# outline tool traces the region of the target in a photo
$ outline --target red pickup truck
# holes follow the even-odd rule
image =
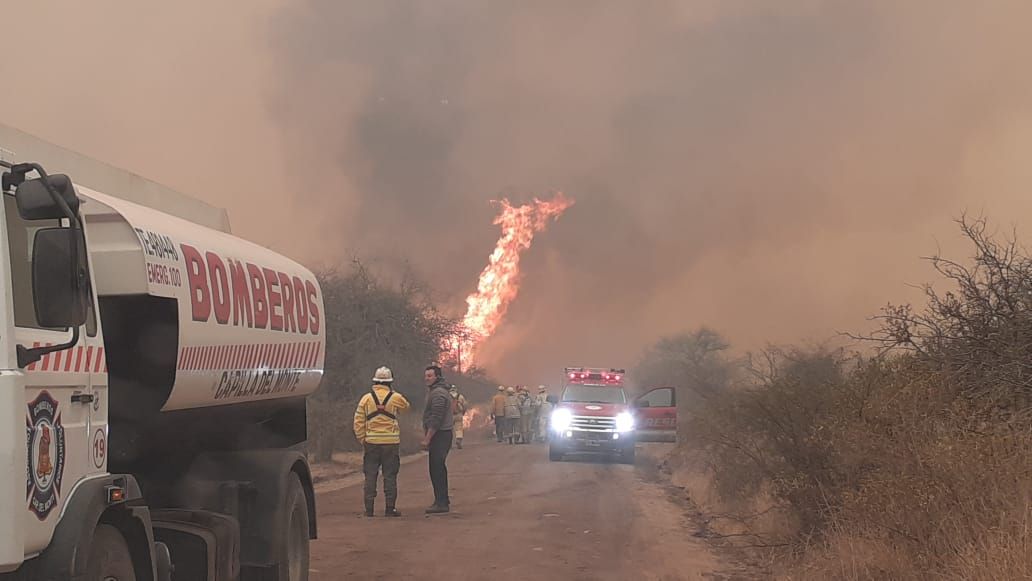
[[[616,369],[567,368],[564,378],[564,388],[550,420],[551,431],[549,457],[551,461],[560,461],[569,453],[584,453],[603,454],[619,458],[623,463],[633,464],[635,456],[635,417],[631,402],[623,388],[624,371]]]

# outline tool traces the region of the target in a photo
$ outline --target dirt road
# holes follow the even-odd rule
[[[639,467],[604,463],[578,458],[559,463],[549,463],[544,445],[512,446],[490,442],[468,444],[464,450],[453,450],[449,460],[453,505],[451,514],[426,518],[422,511],[432,500],[424,457],[402,466],[399,505],[403,519],[382,518],[382,496],[377,498],[377,518],[368,519],[361,515],[361,485],[355,478],[319,494],[319,540],[312,545],[311,581],[331,581],[340,579],[501,580],[612,580],[749,579],[715,555],[707,544],[691,534],[698,529],[685,516],[685,510],[664,486],[649,479],[648,460],[640,457]]]

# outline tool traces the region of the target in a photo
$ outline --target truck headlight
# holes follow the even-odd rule
[[[565,408],[559,408],[554,411],[551,416],[551,426],[553,430],[561,432],[569,428],[572,422],[572,414],[570,410]]]
[[[634,430],[635,426],[635,420],[633,415],[628,412],[621,412],[615,417],[616,430],[619,432],[628,432]]]

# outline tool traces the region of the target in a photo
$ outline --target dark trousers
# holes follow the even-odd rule
[[[400,444],[374,444],[366,443],[364,446],[363,469],[365,477],[364,496],[366,509],[372,508],[377,492],[377,486],[378,474],[382,467],[384,486],[384,492],[387,508],[395,508],[397,498],[397,478],[400,468]]]
[[[494,420],[496,431],[496,438],[498,442],[501,442],[505,436],[505,420],[504,416],[495,416]]]
[[[453,434],[452,430],[440,430],[435,433],[431,440],[428,448],[429,456],[429,474],[433,486],[436,506],[450,506],[448,487],[448,475],[446,460],[452,446]]]

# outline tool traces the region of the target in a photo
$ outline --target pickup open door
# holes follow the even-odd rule
[[[637,441],[670,442],[676,441],[677,423],[676,390],[672,387],[660,387],[649,390],[634,400],[634,406],[637,411]]]

